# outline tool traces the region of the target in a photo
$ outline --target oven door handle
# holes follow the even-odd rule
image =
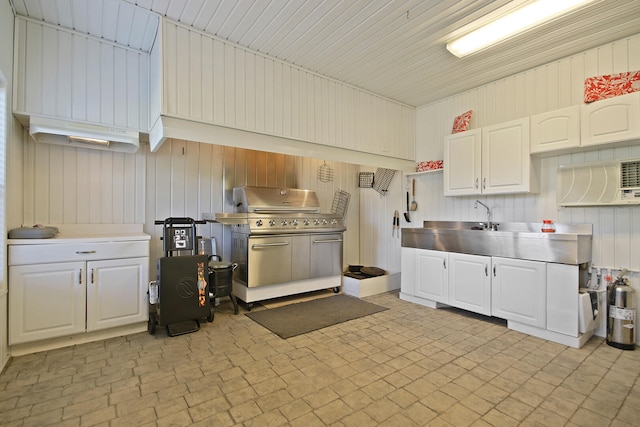
[[[314,244],[319,243],[334,243],[343,242],[343,240],[341,239],[328,239],[326,240],[314,240],[313,242]]]
[[[256,249],[272,247],[287,246],[291,243],[288,242],[279,242],[275,243],[270,243],[254,244],[252,245],[252,249]]]

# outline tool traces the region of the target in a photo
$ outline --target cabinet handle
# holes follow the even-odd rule
[[[494,264],[493,269],[493,276],[496,277],[496,267]]]
[[[91,272],[91,284],[95,283],[94,282],[94,270],[92,267]]]
[[[478,186],[479,180],[477,177],[475,180],[474,188],[477,189],[478,189]]]
[[[252,245],[252,249],[256,249],[272,247],[283,246],[287,246],[290,244],[287,242],[275,242],[277,243],[272,243],[254,244]]]
[[[486,177],[483,178],[482,187],[484,189],[486,189]]]
[[[90,250],[92,251],[76,251],[76,254],[94,254],[97,252],[94,250]]]
[[[314,240],[313,242],[314,244],[329,243],[340,243],[344,241],[341,239],[329,239],[327,240]]]
[[[488,276],[488,267],[489,266],[485,265],[485,276]]]
[[[80,269],[79,272],[79,284],[82,285],[82,269]]]
[[[446,261],[447,260],[443,259],[443,268],[445,269],[447,268]]]

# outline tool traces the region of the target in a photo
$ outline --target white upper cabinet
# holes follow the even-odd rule
[[[13,109],[17,117],[25,124],[27,116],[36,115],[146,132],[149,128],[148,119],[148,89],[149,61],[148,54],[119,46],[90,36],[16,16],[15,23],[15,63]]]
[[[526,193],[538,191],[529,151],[529,118],[524,118],[479,129],[450,135],[445,138],[444,157],[444,195],[449,196],[460,195]]]
[[[589,146],[635,140],[640,139],[640,92],[633,93],[597,101],[581,106],[581,138],[582,146]]]
[[[449,135],[445,138],[444,151],[444,196],[450,196],[476,194],[480,194],[481,164],[481,129],[475,129],[464,132],[457,133]]]
[[[555,152],[580,147],[580,106],[572,106],[570,107],[539,114],[530,117],[530,133],[531,137],[530,144],[530,153],[534,154],[550,152]]]
[[[535,185],[535,180],[531,179],[532,169],[529,145],[529,119],[525,118],[482,128],[482,181],[481,185],[483,194],[516,193],[523,193],[532,191],[532,181]]]

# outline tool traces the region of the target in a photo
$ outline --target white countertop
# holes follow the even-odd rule
[[[58,228],[59,234],[51,238],[41,239],[7,239],[7,245],[34,245],[53,244],[76,243],[115,242],[138,241],[150,240],[151,236],[142,231],[142,224],[80,224],[78,225],[52,225]]]

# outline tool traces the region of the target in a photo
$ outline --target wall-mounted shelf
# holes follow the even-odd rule
[[[425,171],[408,173],[405,174],[406,177],[413,177],[430,174],[442,172],[443,170],[443,168],[439,169],[437,169]]]

